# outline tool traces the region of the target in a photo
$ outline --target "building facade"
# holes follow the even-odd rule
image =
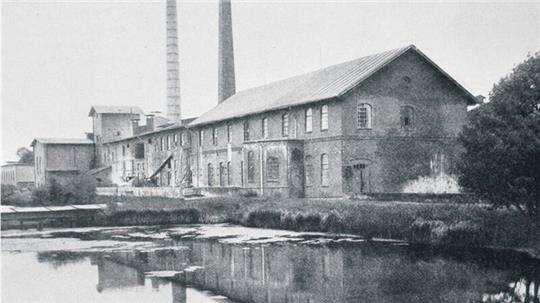
[[[2,184],[6,184],[13,185],[19,187],[26,188],[34,186],[34,168],[33,164],[29,163],[24,163],[12,162],[1,166],[1,180]]]
[[[94,166],[95,155],[94,142],[88,139],[61,139],[35,138],[31,145],[34,151],[34,167],[35,185],[38,187],[46,185],[53,179],[62,184],[68,183],[72,178],[88,171]]]
[[[474,97],[413,45],[329,67],[318,71],[237,93],[198,118],[189,125],[195,139],[190,164],[194,171],[194,185],[201,187],[240,187],[261,195],[331,197],[378,192],[401,192],[406,184],[420,177],[443,173],[449,174],[459,153],[455,140],[466,121],[467,106],[477,102]]]

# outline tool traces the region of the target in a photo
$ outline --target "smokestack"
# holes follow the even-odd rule
[[[176,0],[167,0],[167,8],[166,12],[167,16],[166,26],[167,46],[167,105],[166,115],[169,120],[176,123],[181,123],[180,89],[179,72],[178,40],[177,12],[176,5]]]
[[[229,97],[235,94],[235,79],[234,60],[233,39],[232,28],[231,5],[230,0],[219,0],[219,44],[218,67],[218,103],[222,102]]]

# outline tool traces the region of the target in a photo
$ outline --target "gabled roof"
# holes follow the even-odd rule
[[[75,145],[79,145],[94,144],[94,142],[88,139],[74,138],[76,139],[68,138],[36,138],[32,141],[31,146],[33,146],[38,142],[44,144],[60,144]]]
[[[242,91],[237,93],[202,115],[190,124],[190,126],[200,125],[227,119],[236,118],[267,111],[281,109],[303,104],[324,100],[341,96],[405,53],[410,50],[416,51],[467,95],[472,103],[477,102],[473,96],[413,45],[379,53],[328,67],[323,69]]]
[[[143,114],[143,112],[140,107],[134,106],[111,106],[96,105],[92,106],[89,112],[88,116],[92,116],[96,113],[103,114]]]

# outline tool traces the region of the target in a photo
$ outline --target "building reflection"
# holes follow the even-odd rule
[[[509,255],[454,259],[438,254],[416,256],[408,247],[372,244],[350,247],[331,247],[288,244],[282,245],[244,245],[220,243],[216,241],[177,241],[175,246],[166,248],[102,253],[92,257],[92,263],[98,266],[98,291],[109,289],[141,286],[145,284],[145,271],[172,271],[178,273],[171,279],[149,278],[152,288],[157,290],[165,283],[172,283],[172,303],[189,302],[186,292],[186,287],[208,290],[240,302],[267,303],[286,302],[290,303],[357,302],[496,302],[499,297],[515,297],[517,302],[539,302],[538,291],[539,263],[516,255]],[[524,287],[510,287],[517,281],[531,289],[528,297],[523,294]],[[44,260],[52,257],[43,255]],[[74,256],[69,256],[68,260],[73,260]]]

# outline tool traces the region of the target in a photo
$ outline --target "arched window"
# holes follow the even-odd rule
[[[366,129],[370,129],[372,127],[371,122],[372,118],[371,120],[372,114],[371,105],[366,103],[359,103],[357,107],[357,122],[358,128]]]
[[[262,136],[263,138],[267,138],[268,136],[268,118],[264,117],[262,120]]]
[[[225,187],[225,166],[223,162],[220,162],[219,165],[219,186],[223,187],[224,185]]]
[[[321,186],[327,186],[329,183],[329,174],[328,169],[329,171],[328,155],[326,154],[322,154],[321,157]]]
[[[213,186],[214,173],[213,172],[213,167],[211,163],[208,163],[207,175],[208,179],[207,184],[208,182],[208,186]]]
[[[312,186],[313,182],[313,174],[314,176],[313,167],[313,163],[312,156],[309,156],[309,155],[305,157],[305,186]]]
[[[411,106],[406,105],[408,106],[402,106],[400,111],[401,111],[400,115],[401,119],[401,123],[402,127],[407,128],[412,128],[414,125],[414,108]]]
[[[244,137],[244,141],[249,141],[250,139],[250,132],[249,128],[250,128],[248,119],[247,121],[246,119],[243,124]]]
[[[267,177],[267,181],[273,182],[271,181],[275,182],[279,180],[279,162],[278,158],[274,157],[268,157],[266,163]]]
[[[305,112],[305,130],[307,133],[312,132],[312,108],[308,108]]]
[[[321,108],[320,118],[321,120],[321,130],[327,130],[328,128],[328,105],[323,105]]]
[[[283,137],[287,137],[289,133],[289,128],[288,130],[289,122],[289,117],[288,113],[286,113],[282,115],[282,135]]]
[[[247,175],[248,183],[253,183],[255,180],[255,165],[254,152],[249,150],[247,158],[248,164],[247,163],[248,167]]]

